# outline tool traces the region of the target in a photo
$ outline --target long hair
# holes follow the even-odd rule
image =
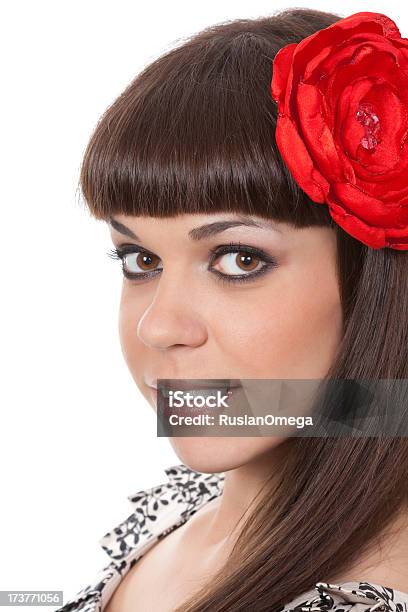
[[[294,181],[280,157],[274,137],[278,110],[270,95],[272,61],[278,50],[342,19],[339,15],[315,10],[295,8],[257,19],[240,19],[214,25],[195,34],[145,67],[105,112],[94,129],[84,155],[79,184],[89,211],[97,219],[107,220],[114,213],[162,217],[196,213],[239,212],[264,216],[299,227],[330,226],[337,233],[338,273],[344,325],[342,339],[328,377],[339,378],[408,378],[408,294],[407,253],[390,249],[373,250],[353,238],[333,222],[326,206],[313,203]],[[282,444],[287,444],[287,459],[282,474],[273,474],[245,523],[223,570],[181,607],[178,612],[276,610],[320,581],[342,573],[359,558],[408,503],[408,440],[402,437],[378,437],[366,438],[287,438]]]

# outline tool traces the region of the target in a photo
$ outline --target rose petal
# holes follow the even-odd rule
[[[328,197],[328,201],[330,213],[335,222],[349,234],[369,247],[376,249],[383,248],[385,245],[385,233],[384,229],[371,226],[354,215],[345,211],[343,207],[336,202],[335,198],[330,195]]]
[[[303,82],[316,79],[315,73],[319,72],[317,76],[318,80],[320,78],[320,71],[321,65],[326,58],[331,55],[333,51],[331,45],[324,48],[306,64],[304,68],[303,75]]]
[[[344,166],[350,166],[346,157],[339,154],[334,141],[333,136],[325,120],[324,114],[322,110],[323,106],[323,98],[321,92],[315,87],[305,83],[300,83],[298,88],[297,95],[297,107],[299,118],[299,132],[304,139],[310,155],[325,178],[330,181],[344,181],[346,178],[345,172],[349,172],[348,168],[345,170]]]
[[[303,39],[297,45],[293,58],[295,75],[299,75],[299,69],[306,65],[310,58],[317,56],[323,47],[330,47],[333,49],[345,40],[348,40],[355,35],[362,34],[366,37],[371,34],[395,38],[399,38],[399,31],[395,23],[385,15],[379,13],[369,12],[359,12],[335,22],[326,28],[322,29]]]
[[[365,171],[364,174],[369,175],[387,174],[398,166],[400,172],[405,174],[407,169],[401,166],[401,135],[406,131],[407,127],[406,110],[397,95],[393,92],[388,83],[382,83],[373,86],[366,96],[362,99],[361,103],[371,103],[375,114],[379,119],[380,128],[377,135],[377,139],[378,143],[374,149],[368,150],[361,145],[358,152],[359,163]]]
[[[284,98],[288,80],[288,77],[291,66],[294,51],[298,43],[292,43],[280,49],[275,56],[273,63],[273,71],[271,83],[271,92],[273,99],[277,102],[278,106],[279,112],[284,112],[283,107]]]
[[[373,226],[380,226],[384,228],[396,228],[407,223],[403,221],[406,215],[398,204],[385,204],[381,201],[362,191],[355,185],[347,183],[334,183],[331,187],[330,193],[334,197],[334,201],[342,206],[347,213],[355,215],[361,220]]]
[[[355,238],[370,247],[376,249],[387,247],[400,250],[408,250],[408,222],[402,228],[385,228],[373,226],[356,216],[350,213],[345,211],[341,204],[338,204],[333,196],[329,195],[329,209],[332,217],[340,227]]]
[[[372,87],[372,82],[367,79],[362,79],[359,81],[355,81],[347,90],[345,99],[348,104],[346,112],[345,104],[340,99],[340,108],[341,112],[336,115],[336,124],[335,133],[338,134],[339,143],[352,163],[357,159],[358,150],[361,140],[364,136],[364,127],[355,119],[355,114],[359,102]]]
[[[335,48],[327,59],[322,63],[322,69],[328,74],[335,74],[343,66],[349,65],[358,68],[358,64],[366,59],[367,56],[374,55],[378,53],[382,53],[389,56],[394,65],[396,65],[401,53],[399,49],[395,47],[394,41],[390,41],[382,36],[377,34],[369,33],[364,33],[363,37],[360,33],[348,38]]]
[[[403,250],[408,250],[408,233],[407,229],[403,229],[399,230],[390,229],[385,231],[386,239],[386,245],[394,249]]]
[[[332,105],[340,97],[347,86],[362,78],[367,79],[371,78],[374,83],[376,79],[387,80],[391,85],[397,81],[399,71],[393,58],[390,54],[376,51],[365,52],[358,64],[347,64],[338,66],[335,70],[331,79],[329,80],[326,92],[327,97]]]
[[[372,87],[372,82],[368,79],[361,79],[353,83],[348,94],[348,100],[349,106],[347,112],[338,119],[342,123],[338,126],[339,136],[339,142],[342,147],[354,166],[359,160],[358,158],[361,141],[365,134],[364,127],[356,119],[355,114],[360,102]]]

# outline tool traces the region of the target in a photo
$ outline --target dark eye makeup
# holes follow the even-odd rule
[[[218,246],[209,250],[209,265],[208,270],[216,276],[217,279],[226,284],[250,282],[270,271],[273,268],[277,267],[277,262],[261,249],[247,245],[244,245],[240,242],[237,243],[232,242]],[[152,278],[160,273],[163,268],[157,268],[153,270],[138,272],[130,272],[126,266],[127,256],[131,255],[137,255],[137,260],[141,257],[150,261],[160,259],[151,252],[136,244],[122,244],[108,251],[107,255],[116,260],[120,260],[122,269],[123,276],[132,281],[139,281]],[[242,254],[245,261],[259,260],[263,265],[255,271],[241,274],[225,274],[213,268],[213,264],[222,256],[231,253]]]

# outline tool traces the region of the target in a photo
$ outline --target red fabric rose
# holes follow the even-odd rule
[[[373,249],[385,247],[408,251],[408,40],[401,37],[396,24],[385,15],[371,12],[359,12],[341,20],[307,37],[300,42],[287,45],[279,50],[273,62],[271,93],[278,106],[276,141],[282,157],[296,182],[314,202],[328,204],[331,216],[346,232]]]

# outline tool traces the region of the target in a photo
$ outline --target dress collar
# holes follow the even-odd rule
[[[139,490],[127,497],[133,507],[133,512],[123,521],[103,536],[99,541],[102,548],[115,562],[122,561],[130,557],[134,558],[147,541],[164,535],[177,525],[187,520],[198,508],[221,494],[225,478],[224,473],[203,473],[193,470],[182,464],[177,464],[164,469],[168,480],[161,484],[145,489]]]
[[[348,581],[340,585],[326,582],[316,582],[314,589],[296,598],[281,608],[286,612],[324,612],[332,610],[339,610],[351,604],[362,604],[364,612],[401,612],[408,609],[408,595],[404,593],[379,585],[367,582]],[[403,604],[406,608],[401,608]]]

